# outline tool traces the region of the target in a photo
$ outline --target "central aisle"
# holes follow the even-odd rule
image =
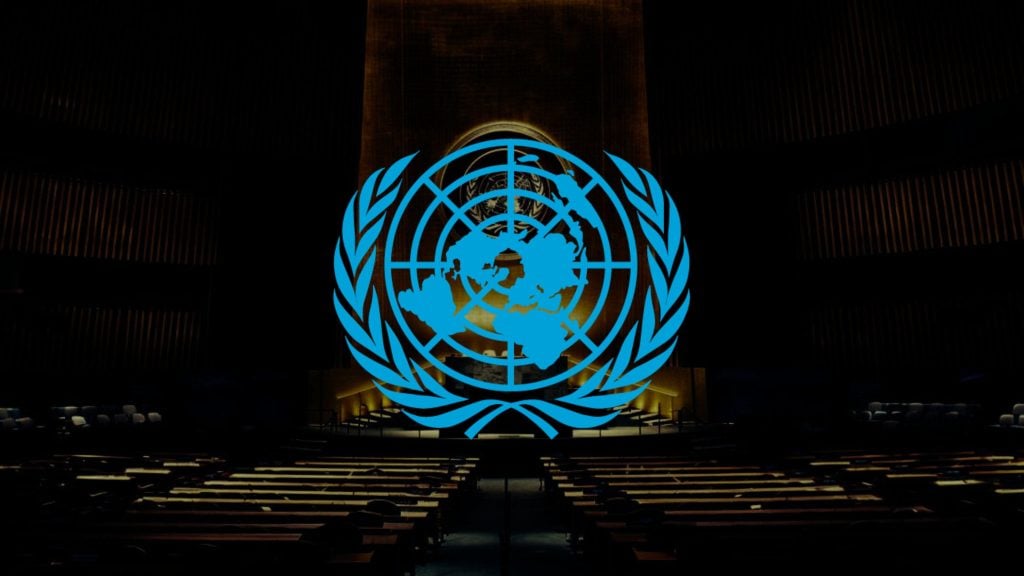
[[[510,520],[512,532],[507,574],[515,576],[571,576],[588,573],[581,559],[574,557],[565,539],[565,530],[554,511],[547,508],[544,493],[537,478],[509,478],[509,489],[511,500]],[[500,538],[505,517],[504,478],[480,478],[475,499],[468,501],[436,559],[417,569],[417,576],[439,576],[502,575]]]

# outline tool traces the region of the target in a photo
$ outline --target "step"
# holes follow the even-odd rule
[[[644,421],[644,424],[648,426],[657,426],[659,425],[664,426],[669,425],[673,425],[674,423],[671,419],[665,418],[657,418]]]

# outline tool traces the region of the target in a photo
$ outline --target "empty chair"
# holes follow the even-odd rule
[[[395,503],[389,500],[381,499],[376,499],[368,502],[365,507],[366,510],[380,514],[384,516],[398,516],[402,513],[400,507]]]
[[[379,513],[363,509],[349,513],[348,520],[358,527],[380,528],[384,522],[384,517]]]
[[[34,428],[34,420],[30,417],[22,417],[15,420],[19,429],[25,430]]]
[[[71,425],[76,428],[80,428],[85,427],[88,425],[87,421],[85,417],[80,415],[75,415],[71,417]]]
[[[133,404],[126,404],[122,406],[122,412],[129,415],[137,413],[137,407]]]
[[[63,406],[63,415],[66,419],[78,414],[78,410],[79,410],[77,406]]]
[[[629,498],[621,497],[613,497],[607,499],[604,503],[606,509],[609,515],[625,515],[634,512],[638,507],[637,503]]]
[[[128,425],[131,421],[129,415],[122,413],[113,415],[113,421],[115,425]]]
[[[1024,415],[1024,403],[1018,403],[1013,405],[1012,411],[1012,415],[1017,416]]]
[[[0,427],[5,430],[12,430],[16,428],[17,424],[14,418],[8,417],[0,420]]]
[[[872,421],[883,421],[887,419],[888,413],[884,411],[879,410],[872,413]]]
[[[95,424],[100,427],[105,427],[111,425],[111,419],[110,415],[106,414],[98,414],[95,419]]]
[[[908,413],[920,412],[924,412],[924,404],[917,402],[908,404]]]
[[[0,421],[9,417],[7,408],[0,408]]]
[[[930,403],[926,408],[925,416],[928,420],[933,422],[941,417],[945,410],[945,405],[941,403]]]
[[[1024,426],[1024,414],[1020,415],[1018,417],[1017,425],[1020,426]]]
[[[445,482],[446,478],[442,475],[430,474],[421,474],[419,478],[423,482],[430,484],[432,486],[438,486]]]
[[[135,412],[131,414],[131,422],[136,425],[143,424],[147,421],[146,416],[143,414]]]
[[[80,414],[84,417],[91,423],[95,418],[98,412],[98,407],[91,405],[82,406],[80,410]]]
[[[881,402],[869,402],[868,406],[868,410],[872,412],[872,413],[877,412],[882,410],[883,406]]]
[[[154,424],[162,422],[162,415],[157,412],[148,412],[147,417],[148,421]]]
[[[1000,416],[998,422],[1000,426],[1007,427],[1011,427],[1014,423],[1014,416],[1011,414],[1004,414]]]
[[[362,535],[357,525],[347,518],[345,519],[332,519],[319,528],[308,532],[303,536],[303,540],[327,544],[340,551],[356,551],[362,547]]]

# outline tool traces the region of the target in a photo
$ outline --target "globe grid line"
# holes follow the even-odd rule
[[[493,198],[508,198],[508,189],[494,190],[478,196],[463,205],[452,208],[450,197],[462,185],[468,183],[469,177],[495,173],[505,173],[507,186],[509,172],[497,166],[489,166],[470,173],[448,184],[442,189],[428,177],[432,170],[428,169],[409,190],[415,191],[420,183],[433,193],[435,197],[423,214],[432,214],[442,204],[449,208],[460,221],[465,221],[465,214],[473,205],[481,203]],[[446,223],[435,245],[434,262],[444,261],[442,251],[446,240],[452,232],[457,218],[450,218]],[[612,194],[611,188],[604,179],[590,168],[574,157],[570,160],[576,165],[584,167],[589,173],[590,179],[585,189],[589,192],[595,186],[601,185],[608,195]],[[526,190],[514,189],[513,195],[535,198],[540,202],[551,203],[553,211],[564,216],[568,211],[552,199]],[[473,357],[486,362],[482,356],[447,335],[442,335],[442,340],[449,344],[454,350],[466,356]],[[525,165],[515,164],[515,171],[540,175],[549,180],[554,175],[544,170]],[[427,219],[423,217],[418,221],[411,251],[414,255],[419,250],[418,238],[422,237]],[[604,275],[600,294],[596,309],[602,308],[611,285],[611,278]],[[466,328],[482,337],[497,341],[502,340],[493,334],[486,334],[482,328],[472,323],[467,323]],[[495,215],[482,222],[466,224],[472,230],[484,230],[490,226],[489,221],[503,219],[501,215]],[[605,254],[611,254],[610,242],[604,229],[599,228],[602,249]],[[531,217],[507,211],[512,204],[506,201],[505,217],[518,218],[525,221],[532,221]],[[466,376],[459,374],[452,374],[443,363],[433,363],[436,367],[450,376],[457,378]],[[597,317],[592,317],[587,320],[581,328],[584,333],[592,327]],[[410,274],[410,280],[414,289],[418,288],[418,275]],[[587,346],[592,352],[598,348],[604,349],[608,346],[591,343]],[[569,307],[575,307],[581,294],[577,290]],[[429,355],[434,346],[427,346],[420,350],[425,356],[434,357]],[[623,313],[612,332],[617,332],[624,318]],[[406,331],[414,346],[421,343]],[[483,387],[497,389],[499,385],[483,383]],[[635,273],[632,262],[623,268]],[[569,346],[580,340],[574,333]],[[630,296],[636,278],[630,280]],[[600,354],[590,354],[587,359],[595,359]],[[629,241],[632,246],[632,231],[628,230]],[[469,384],[480,387],[480,381],[470,382]],[[399,321],[405,331],[404,317]],[[546,380],[536,387],[544,387]],[[579,368],[572,374],[579,373],[583,368]],[[497,310],[488,310],[492,313],[501,313]],[[434,273],[443,272],[438,267]],[[433,339],[428,344],[437,345]],[[505,147],[507,157],[509,147]],[[464,287],[470,292],[464,281]],[[535,225],[538,230],[543,227]],[[520,365],[529,364],[523,361]],[[390,280],[390,275],[385,277]],[[485,308],[490,305],[484,304]]]
[[[576,428],[591,428],[608,422],[619,413],[613,408],[626,404],[648,387],[650,376],[666,362],[678,342],[678,330],[689,308],[690,296],[688,289],[689,251],[681,232],[681,221],[674,202],[647,171],[636,168],[608,153],[619,171],[626,200],[635,209],[636,220],[646,241],[652,281],[645,291],[641,319],[632,324],[617,353],[601,366],[575,390],[551,401],[534,398],[514,401],[492,398],[473,401],[447,390],[419,362],[407,356],[401,339],[381,316],[377,286],[370,281],[377,264],[374,247],[383,230],[384,221],[391,217],[392,229],[414,193],[406,193],[393,214],[390,207],[399,199],[400,178],[413,156],[407,156],[386,169],[374,172],[348,203],[334,254],[336,286],[333,297],[336,313],[346,332],[346,342],[354,358],[370,375],[381,393],[403,407],[410,418],[427,427],[442,428],[472,421],[465,434],[472,438],[497,416],[509,410],[520,412],[551,438],[559,433],[547,419]],[[633,238],[632,223],[610,186],[605,190],[622,219],[634,262],[626,301],[631,301],[635,286],[635,266],[640,256]],[[514,147],[534,148],[558,155],[595,176],[594,170],[571,154],[548,144],[515,139],[503,142],[514,159]],[[417,190],[444,163],[502,141],[489,141],[459,149],[438,161],[418,179],[408,191]],[[389,257],[393,252],[393,230],[385,240],[385,282],[389,303],[395,305]],[[621,334],[624,317],[621,313],[609,335]],[[524,389],[508,378],[505,388]],[[593,415],[586,410],[612,410],[609,414]],[[513,183],[517,165],[509,165],[512,178],[505,181]],[[514,209],[514,203],[506,201],[506,212]],[[424,359],[433,363],[429,352]],[[568,378],[567,371],[558,377]]]

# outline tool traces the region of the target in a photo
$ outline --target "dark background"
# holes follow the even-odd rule
[[[1017,279],[1024,252],[1024,34],[1024,7],[996,3],[778,2],[756,7],[736,1],[681,7],[647,1],[644,8],[653,171],[681,205],[692,254],[692,302],[676,363],[707,367],[713,409],[720,419],[755,413],[835,412],[871,399],[983,402],[990,407],[1019,400],[1024,344],[1024,285]],[[326,7],[293,3],[229,10],[188,3],[148,8],[129,3],[36,2],[0,6],[0,405],[96,404],[131,397],[198,420],[293,422],[302,416],[307,370],[348,365],[331,305],[331,256],[344,203],[357,185],[362,99],[365,5],[355,2]]]

